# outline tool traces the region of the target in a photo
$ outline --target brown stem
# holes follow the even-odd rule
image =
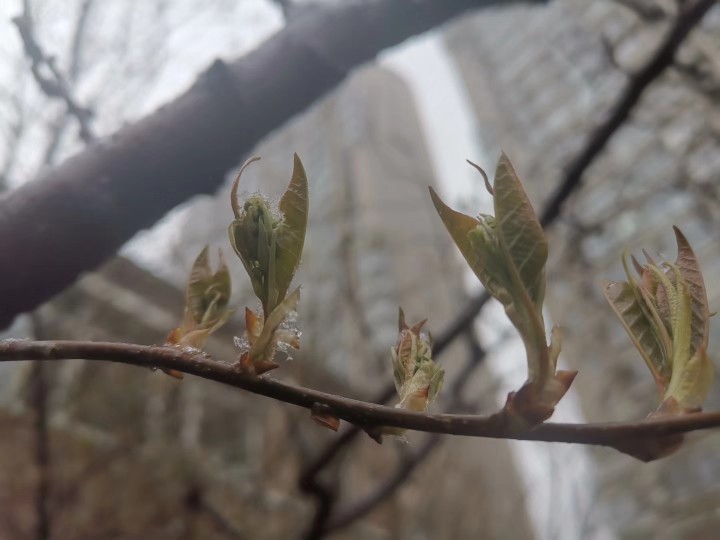
[[[303,387],[295,386],[266,377],[259,377],[240,372],[233,364],[213,360],[206,356],[168,347],[102,342],[58,341],[28,341],[0,340],[0,361],[27,360],[39,360],[50,361],[82,358],[88,360],[109,361],[150,368],[171,369],[222,383],[261,395],[309,409],[318,403],[326,406],[339,418],[364,427],[388,426],[426,432],[478,437],[553,442],[560,442],[615,447],[626,446],[629,440],[653,439],[694,431],[720,427],[720,412],[708,413],[692,413],[680,416],[645,419],[638,421],[588,424],[544,423],[530,429],[521,429],[508,425],[503,414],[483,415],[418,413],[338,396]]]

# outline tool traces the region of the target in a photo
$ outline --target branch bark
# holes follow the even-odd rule
[[[0,200],[0,250],[6,263],[0,267],[0,328],[9,324],[16,315],[34,308],[73,282],[81,272],[95,268],[138,231],[153,224],[168,211],[195,194],[212,192],[221,185],[226,174],[260,139],[311,104],[342,81],[353,68],[374,58],[381,50],[434,27],[470,9],[510,2],[497,0],[371,0],[340,3],[291,20],[287,26],[255,51],[229,65],[217,60],[186,93],[148,117],[119,131],[115,136],[94,145]]]
[[[338,418],[365,428],[388,426],[424,432],[490,438],[573,443],[611,447],[625,451],[629,441],[660,438],[683,433],[720,427],[720,412],[708,413],[695,413],[671,417],[656,417],[638,421],[588,424],[544,423],[528,430],[509,426],[503,414],[482,415],[417,413],[342,397],[307,388],[292,385],[266,377],[260,377],[240,372],[234,364],[214,360],[202,353],[191,353],[177,348],[104,342],[4,340],[0,342],[0,361],[27,360],[55,361],[59,360],[80,359],[115,362],[155,369],[174,370],[221,383],[308,409],[319,404],[326,406]]]

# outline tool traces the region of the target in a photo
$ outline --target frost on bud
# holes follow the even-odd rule
[[[410,327],[406,324],[403,311],[399,309],[399,333],[397,343],[391,350],[391,354],[395,386],[401,401],[395,407],[416,412],[424,412],[435,399],[443,384],[444,374],[443,368],[435,363],[432,358],[432,346],[430,336],[422,330],[427,320],[421,321]],[[383,428],[382,432],[397,435],[403,434],[405,430],[396,428]]]
[[[545,266],[548,254],[547,241],[529,200],[507,156],[503,153],[498,161],[493,187],[481,168],[471,163],[483,176],[487,190],[493,197],[495,216],[482,215],[476,218],[451,210],[430,187],[432,199],[439,216],[470,267],[481,281],[487,291],[503,305],[507,316],[521,335],[527,353],[528,379],[521,389],[509,395],[505,410],[522,425],[534,425],[552,416],[555,406],[567,391],[577,372],[555,370],[560,349],[560,333],[558,328],[553,329],[551,342],[548,346],[542,312],[545,290]]]
[[[299,157],[295,153],[294,160],[294,167],[290,184],[280,200],[277,210],[273,209],[267,199],[260,195],[248,197],[241,208],[237,196],[240,178],[245,168],[251,163],[258,160],[258,156],[251,158],[243,165],[231,191],[231,205],[235,218],[229,227],[229,236],[232,247],[241,260],[251,280],[254,292],[262,304],[264,317],[268,318],[273,311],[285,298],[291,282],[299,264],[304,242],[308,213],[308,188],[306,175]]]
[[[634,275],[624,254],[623,263],[628,281],[612,282],[605,285],[604,294],[652,373],[662,401],[657,414],[676,414],[699,411],[710,389],[713,376],[712,364],[707,355],[710,315],[703,277],[693,250],[680,230],[674,227],[678,249],[677,260],[673,263],[665,261],[657,263],[646,254],[647,264],[643,266],[632,256]]]
[[[219,263],[218,270],[213,273],[209,259],[209,250],[207,245],[197,257],[193,265],[185,293],[185,305],[184,316],[180,326],[169,333],[166,339],[166,345],[201,349],[209,336],[227,322],[233,311],[227,308],[231,293],[231,280],[229,271],[223,257],[222,251],[219,251]],[[182,373],[172,370],[165,370],[166,373],[178,378],[182,378]]]
[[[300,288],[298,287],[279,304],[265,320],[262,313],[246,308],[246,332],[244,350],[241,354],[239,361],[239,366],[242,371],[258,375],[279,367],[274,359],[278,349],[285,352],[289,348],[300,349],[299,333],[292,323],[300,297]]]

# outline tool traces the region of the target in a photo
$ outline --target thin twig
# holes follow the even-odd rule
[[[192,485],[186,494],[185,499],[185,505],[192,520],[192,515],[204,515],[210,519],[214,527],[225,536],[234,540],[242,540],[244,536],[231,521],[230,521],[208,501],[203,488],[197,485]]]
[[[63,101],[69,114],[76,118],[79,126],[79,136],[87,144],[91,143],[95,138],[90,125],[92,114],[91,110],[79,104],[70,91],[67,81],[56,65],[55,60],[44,52],[35,37],[31,18],[27,12],[14,18],[13,21],[17,28],[27,55],[31,63],[31,72],[42,92],[48,97]],[[49,75],[44,74],[49,71]]]
[[[602,152],[610,139],[629,117],[647,87],[674,63],[677,50],[694,27],[700,22],[707,11],[715,4],[716,0],[697,0],[684,3],[673,24],[662,43],[644,66],[631,76],[621,96],[605,120],[592,131],[583,150],[568,167],[563,182],[552,195],[546,208],[539,220],[544,225],[556,219],[569,195],[581,184],[585,172],[589,166]]]
[[[84,0],[79,8],[70,45],[66,87],[69,94],[72,93],[83,71],[83,56],[85,40],[87,35],[88,23],[95,0]],[[66,107],[64,111],[49,124],[49,139],[44,151],[43,162],[47,165],[53,163],[67,127],[69,118],[72,114],[70,108]],[[79,133],[83,133],[82,126]],[[90,141],[85,139],[86,144]]]
[[[653,439],[695,431],[720,427],[720,412],[708,413],[691,413],[679,416],[650,418],[637,421],[587,424],[545,423],[528,430],[508,424],[506,415],[499,413],[491,415],[435,414],[412,412],[396,408],[364,402],[241,372],[234,364],[214,360],[201,353],[196,354],[169,347],[103,342],[2,340],[0,344],[0,361],[31,360],[57,361],[82,358],[93,361],[107,361],[150,368],[172,369],[309,409],[318,404],[324,405],[339,418],[364,427],[390,426],[425,432],[488,438],[571,443],[615,447],[622,446],[629,440]]]

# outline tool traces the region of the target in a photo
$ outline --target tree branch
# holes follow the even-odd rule
[[[676,54],[680,46],[691,31],[699,23],[710,8],[714,5],[716,0],[689,0],[683,3],[677,16],[661,45],[642,68],[632,75],[619,99],[605,120],[592,131],[583,150],[568,166],[563,182],[550,198],[548,205],[539,219],[543,225],[552,221],[560,214],[561,209],[569,194],[581,184],[584,173],[597,156],[601,154],[611,137],[629,117],[646,88],[674,63]]]
[[[80,137],[87,145],[95,139],[90,124],[92,113],[89,109],[80,105],[71,93],[68,82],[55,64],[55,59],[44,52],[35,38],[32,21],[27,10],[23,15],[15,17],[13,21],[17,28],[27,55],[31,62],[31,71],[42,92],[48,97],[64,101],[68,114],[76,118],[80,129]],[[45,69],[49,72],[50,76],[44,74]]]
[[[11,263],[0,266],[0,327],[7,326],[17,314],[33,309],[74,281],[80,273],[97,266],[140,230],[151,225],[171,209],[195,194],[212,192],[222,184],[225,175],[259,140],[340,83],[354,67],[372,59],[382,50],[436,26],[472,8],[511,3],[498,0],[375,0],[343,2],[301,15],[250,54],[228,65],[218,60],[187,92],[145,119],[127,127],[99,145],[87,149],[0,200],[0,250]]]
[[[115,362],[155,369],[175,370],[218,382],[287,403],[309,409],[318,404],[324,405],[339,418],[365,428],[388,426],[433,433],[534,441],[574,443],[622,448],[631,440],[654,439],[694,431],[720,427],[720,413],[693,413],[680,416],[644,419],[639,421],[589,424],[544,423],[528,430],[516,428],[508,424],[504,414],[481,415],[417,413],[342,397],[307,388],[292,385],[266,377],[259,377],[240,372],[233,364],[214,360],[202,353],[194,353],[169,347],[103,342],[2,340],[0,344],[0,361],[27,360],[41,360],[45,361],[79,359]]]

